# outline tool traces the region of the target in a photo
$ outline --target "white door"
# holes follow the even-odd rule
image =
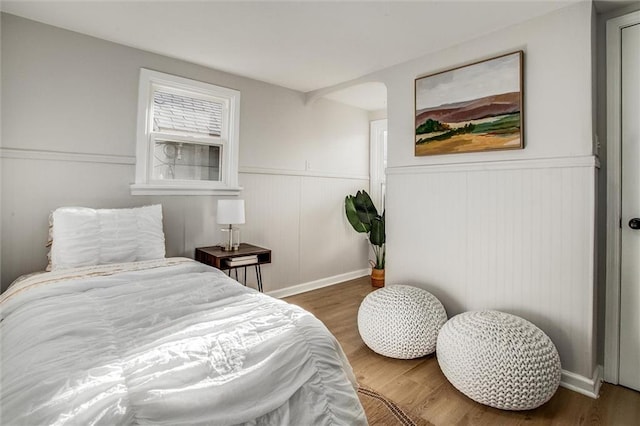
[[[640,24],[622,28],[621,35],[622,103],[621,107],[622,117],[621,129],[622,157],[622,225],[621,239],[620,342],[619,382],[623,385],[640,391]]]

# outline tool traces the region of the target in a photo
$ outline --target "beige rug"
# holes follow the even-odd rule
[[[383,395],[371,389],[363,387],[358,387],[358,396],[363,406],[370,426],[427,426],[432,424],[416,415],[411,414],[401,408],[395,403],[387,398]]]

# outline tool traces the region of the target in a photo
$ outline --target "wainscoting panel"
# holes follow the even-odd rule
[[[33,151],[0,149],[2,204],[2,289],[6,288],[18,276],[43,269],[46,265],[47,223],[49,212],[60,206],[84,206],[98,208],[131,207],[159,203],[163,205],[164,226],[167,255],[193,257],[195,247],[213,245],[221,242],[223,237],[215,220],[217,196],[131,196],[128,188],[134,177],[134,164],[98,154],[58,153],[48,158],[49,151]],[[293,294],[290,287],[303,291],[335,283],[343,278],[366,275],[367,259],[366,244],[361,236],[351,230],[343,217],[343,199],[346,194],[368,186],[368,181],[349,175],[316,176],[290,171],[286,173],[241,173],[239,179],[244,189],[240,196],[246,203],[246,224],[242,225],[241,240],[272,248],[272,264],[262,267],[265,291],[283,295]],[[256,283],[253,268],[247,268],[249,285]]]
[[[20,275],[44,269],[47,263],[48,213],[60,206],[125,207],[134,205],[128,194],[128,185],[133,179],[133,167],[129,165],[81,162],[48,161],[2,158],[2,177],[1,181],[2,201],[2,288],[4,289],[16,278]],[[139,205],[150,204],[144,196]],[[178,247],[170,246],[171,251],[177,251]]]
[[[470,310],[496,309],[522,316],[542,328],[559,348],[563,369],[591,379],[595,364],[594,329],[594,212],[595,164],[594,160],[560,165],[553,160],[548,168],[539,162],[521,163],[518,167],[474,168],[465,171],[459,164],[450,170],[442,166],[432,173],[427,166],[413,172],[407,168],[392,170],[388,176],[387,219],[388,250],[387,259],[388,283],[411,283],[431,291],[443,302],[449,316]]]
[[[467,233],[467,212],[466,199],[463,195],[466,185],[466,178],[465,174],[449,173],[424,175],[387,175],[386,221],[387,229],[387,246],[386,283],[391,284],[407,284],[416,285],[428,289],[443,303],[449,314],[462,311],[465,303],[458,290],[462,290],[465,279],[465,266],[467,262],[466,237]]]
[[[349,227],[343,212],[344,195],[368,187],[368,181],[349,178],[332,178],[254,173],[240,173],[240,180],[246,205],[247,224],[243,228],[243,240],[263,244],[272,249],[272,264],[263,268],[265,291],[272,292],[296,285],[300,285],[355,271],[360,271],[367,266],[367,246],[363,239]],[[251,275],[248,282],[252,283],[256,280]]]
[[[264,286],[264,291],[271,291],[302,283],[300,277],[299,235],[301,178],[292,176],[240,174],[240,185],[244,188],[240,196],[245,199],[246,219],[246,224],[241,226],[241,240],[268,247],[272,250],[272,264],[262,267]],[[250,283],[255,282],[255,277],[250,275]]]
[[[300,217],[300,250],[301,276],[300,282],[309,282],[318,280],[327,276],[328,269],[334,275],[342,274],[357,270],[368,268],[367,258],[369,247],[365,234],[359,234],[355,232],[346,219],[344,211],[344,199],[347,194],[353,194],[362,189],[368,189],[369,181],[341,179],[303,177],[302,182]]]

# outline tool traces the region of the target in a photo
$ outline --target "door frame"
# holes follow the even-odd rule
[[[383,143],[384,139],[383,133],[388,130],[388,120],[385,118],[370,121],[370,196],[381,213],[384,209],[384,198],[379,185],[384,180],[385,172],[383,164],[384,158],[384,147]]]
[[[621,30],[626,27],[640,23],[640,10],[606,21],[607,104],[607,158],[606,162],[607,172],[606,267],[605,333],[604,360],[604,381],[615,384],[619,384],[620,328],[620,283],[621,206],[621,101]]]

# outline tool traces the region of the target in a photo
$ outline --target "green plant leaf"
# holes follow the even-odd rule
[[[355,202],[354,202],[360,221],[370,226],[373,220],[378,214],[376,208],[371,199],[369,195],[366,191],[362,190],[357,192],[355,198]]]
[[[360,216],[357,211],[356,205],[355,203],[356,197],[349,195],[345,197],[345,210],[346,216],[353,229],[360,233],[368,233],[370,229],[370,223],[364,223],[360,220]]]
[[[371,262],[373,267],[377,269],[384,269],[386,253],[385,246],[386,239],[385,228],[385,210],[380,217],[368,193],[363,190],[357,192],[355,196],[349,194],[345,198],[345,211],[348,221],[357,232],[368,233],[369,238],[375,257],[375,262]]]
[[[381,247],[385,244],[385,223],[382,216],[375,216],[371,224],[371,229],[369,237],[371,244]]]

